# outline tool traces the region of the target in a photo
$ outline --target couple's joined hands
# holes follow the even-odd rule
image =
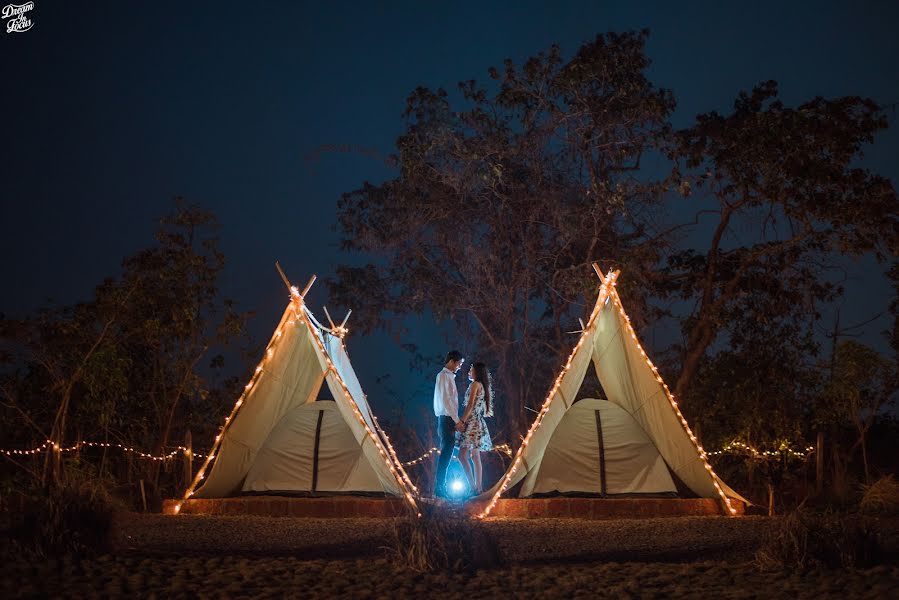
[[[461,420],[457,422],[455,426],[455,431],[460,432],[464,431],[465,427],[465,422]]]

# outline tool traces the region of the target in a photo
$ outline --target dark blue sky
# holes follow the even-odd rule
[[[651,77],[657,85],[673,89],[678,102],[675,124],[684,125],[699,111],[728,110],[737,92],[766,79],[778,79],[786,103],[798,103],[814,96],[865,95],[883,103],[899,101],[899,3],[888,1],[826,2],[521,2],[495,3],[103,2],[34,0],[31,31],[2,35],[3,218],[0,227],[0,311],[16,317],[52,300],[63,304],[86,298],[103,277],[117,272],[122,258],[151,243],[156,218],[168,210],[172,196],[181,195],[214,211],[222,223],[221,240],[228,260],[223,289],[244,309],[258,312],[252,328],[260,339],[268,336],[287,298],[272,264],[278,258],[294,279],[304,281],[312,272],[326,277],[341,260],[332,227],[338,194],[391,175],[384,165],[359,153],[319,152],[325,145],[390,152],[401,127],[405,96],[417,85],[453,87],[460,79],[485,78],[486,69],[508,57],[519,61],[558,41],[567,55],[602,31],[650,28]],[[406,359],[384,336],[350,338],[350,353],[370,396],[377,375],[406,376]],[[889,289],[875,270],[865,263],[850,266],[860,287],[846,298],[846,319],[863,319],[886,306]],[[868,152],[866,165],[899,181],[899,132],[894,125]],[[310,303],[317,314],[326,300],[324,285],[317,285]],[[415,342],[422,343],[436,328],[422,321]],[[869,326],[866,337],[873,342],[885,321]],[[373,398],[376,410],[387,411],[382,399]]]

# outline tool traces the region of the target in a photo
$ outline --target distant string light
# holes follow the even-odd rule
[[[412,466],[423,462],[433,456],[440,454],[440,448],[433,447],[417,458],[412,460],[401,463],[404,466]],[[492,451],[504,454],[508,457],[513,455],[511,448],[508,444],[502,444],[493,447]]]
[[[708,456],[732,455],[747,454],[757,458],[778,457],[786,455],[796,458],[806,458],[814,452],[814,446],[808,446],[803,450],[794,449],[795,443],[782,442],[776,450],[760,450],[748,444],[738,441],[733,441],[728,443],[719,450],[706,452]],[[100,442],[82,442],[66,447],[61,447],[57,450],[62,453],[76,451],[80,449],[89,447],[112,448],[125,452],[136,454],[141,458],[158,461],[169,460],[180,454],[190,455],[195,458],[206,458],[205,454],[199,453],[182,446],[176,446],[171,452],[160,455],[154,455],[123,444]],[[53,446],[52,440],[48,440],[39,446],[29,449],[0,449],[0,453],[9,456],[36,455],[47,450]],[[400,463],[403,466],[413,466],[421,463],[432,457],[440,454],[440,448],[433,447],[417,458]],[[508,444],[494,445],[493,451],[512,457],[513,453],[511,448]]]
[[[72,452],[88,447],[113,448],[126,452],[136,454],[142,458],[157,461],[163,461],[171,459],[180,454],[190,455],[194,457],[205,458],[204,454],[196,453],[189,449],[183,446],[178,446],[170,452],[162,455],[156,455],[144,452],[133,447],[121,444],[101,442],[80,442],[68,447],[64,447],[53,443],[52,440],[48,440],[42,444],[32,449],[0,449],[0,453],[7,456],[26,455],[33,455],[38,454],[52,447],[56,451],[61,453]]]
[[[769,458],[786,456],[799,459],[804,459],[811,455],[815,450],[814,446],[808,446],[803,450],[797,450],[792,447],[796,444],[789,443],[785,441],[781,442],[776,450],[760,450],[750,445],[740,441],[735,440],[728,443],[719,450],[707,454],[712,455],[735,454],[747,454],[754,458],[765,459]]]

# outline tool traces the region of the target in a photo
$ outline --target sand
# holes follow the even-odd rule
[[[759,572],[749,561],[771,520],[751,517],[736,519],[716,517],[599,521],[557,520],[491,520],[485,525],[497,541],[506,565],[469,574],[420,574],[398,568],[385,560],[383,547],[390,538],[391,521],[375,519],[290,519],[286,518],[120,515],[115,522],[115,553],[95,559],[70,558],[36,562],[13,560],[3,564],[0,595],[5,598],[398,598],[427,596],[433,598],[539,597],[588,598],[899,598],[899,563],[862,570],[811,570],[803,573]],[[895,546],[895,535],[886,541]]]

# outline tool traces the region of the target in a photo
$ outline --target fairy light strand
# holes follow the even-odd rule
[[[658,382],[665,392],[671,406],[681,423],[682,427],[696,449],[705,469],[708,473],[719,496],[723,501],[728,511],[732,515],[737,514],[737,510],[733,507],[729,497],[725,493],[720,484],[721,480],[715,473],[708,459],[705,451],[700,444],[698,439],[693,433],[686,419],[680,410],[673,394],[663,380],[658,370],[647,355],[639,341],[630,320],[625,311],[616,290],[612,289],[611,296],[613,301],[620,314],[633,341]]]
[[[250,381],[245,387],[244,391],[238,398],[229,416],[225,418],[225,422],[221,429],[221,433],[216,436],[212,449],[201,467],[186,490],[181,502],[175,505],[174,513],[178,514],[183,503],[192,496],[198,484],[205,476],[206,470],[217,452],[223,438],[224,431],[233,420],[259,376],[264,371],[265,363],[273,358],[275,348],[282,335],[282,327],[288,324],[295,324],[295,321],[286,320],[287,310],[285,310],[285,314],[272,336],[268,344],[261,360]],[[292,304],[298,301],[302,304],[302,298],[296,286],[290,286]]]
[[[391,457],[395,455],[391,446],[389,451],[386,451],[375,433],[368,425],[349,389],[327,352],[323,342],[313,329],[313,325],[303,312],[297,315],[306,325],[324,357],[329,370],[341,387],[354,413],[385,462],[389,470],[399,484],[407,501],[420,517],[414,497],[407,487],[407,482],[414,492],[418,492],[417,488],[408,481],[408,477],[400,466],[398,475],[397,468],[398,461],[394,461]],[[301,312],[303,308],[302,298],[298,296],[294,298],[295,305],[299,306]],[[389,440],[385,434],[385,443],[390,446]]]
[[[486,507],[477,517],[482,518],[488,516],[500,498],[501,494],[505,492],[511,480],[522,461],[524,453],[532,436],[542,422],[543,418],[548,411],[565,376],[573,364],[573,360],[584,343],[587,333],[595,322],[612,286],[617,278],[618,271],[608,273],[601,285],[596,304],[585,328],[583,333],[573,349],[542,406],[537,416],[523,440],[510,467],[504,476],[496,492]]]
[[[814,446],[808,446],[800,450],[794,449],[795,443],[782,442],[776,450],[762,450],[740,441],[731,441],[718,450],[705,452],[708,456],[735,455],[743,454],[756,458],[767,458],[780,457],[785,455],[795,458],[808,458],[815,450]],[[206,458],[205,454],[196,452],[183,446],[177,446],[169,453],[158,455],[144,452],[123,444],[84,441],[68,447],[60,447],[58,451],[62,453],[76,451],[80,449],[89,447],[112,448],[127,452],[136,454],[141,458],[159,461],[170,460],[180,454],[189,455],[194,458]],[[36,455],[43,452],[54,445],[50,439],[42,444],[36,447],[28,449],[0,449],[0,453],[9,456]],[[433,447],[417,458],[399,463],[403,466],[414,466],[440,454],[440,448]],[[493,451],[503,454],[510,458],[514,455],[508,443],[494,446]]]
[[[266,349],[265,354],[235,405],[216,438],[212,449],[195,477],[185,492],[181,502],[175,505],[174,513],[178,514],[183,503],[192,496],[198,484],[205,476],[207,468],[216,454],[229,424],[233,421],[243,403],[254,388],[265,369],[264,364],[274,356],[274,349],[283,334],[283,326],[288,325],[296,325],[298,319],[305,324],[326,361],[327,372],[332,374],[344,393],[355,415],[384,460],[386,465],[399,484],[406,500],[419,516],[418,507],[407,485],[417,494],[417,489],[399,465],[399,461],[395,459],[396,455],[386,436],[385,440],[390,450],[386,451],[377,436],[367,424],[352,395],[329,355],[305,310],[303,297],[295,286],[291,286],[291,303],[288,310],[293,307],[294,320],[287,320],[283,317]],[[341,326],[330,330],[342,341],[348,330]]]
[[[440,454],[440,449],[436,447],[432,447],[422,455],[415,459],[400,463],[402,466],[410,466],[422,463],[429,458]],[[512,453],[511,447],[508,444],[495,445],[492,451],[504,454],[511,459]]]
[[[93,447],[118,449],[124,452],[136,454],[141,458],[157,461],[163,461],[172,459],[179,454],[183,454],[201,458],[205,457],[205,454],[196,453],[187,447],[181,446],[174,447],[173,451],[160,455],[156,455],[144,452],[133,447],[122,444],[102,442],[87,442],[83,441],[67,447],[59,446],[53,449],[61,453],[78,451],[83,448]],[[32,449],[0,449],[0,453],[7,456],[26,455],[36,455],[56,445],[49,438],[46,442]]]
[[[690,429],[673,396],[639,342],[635,332],[614,288],[619,272],[609,272],[603,280],[595,306],[584,330],[548,395],[517,452],[516,457],[497,490],[483,511],[478,516],[482,518],[488,516],[506,489],[522,461],[529,441],[547,413],[560,387],[565,375],[570,369],[576,355],[583,345],[588,333],[594,325],[608,298],[611,298],[622,316],[628,332],[634,341],[639,352],[665,392],[671,406],[688,436],[696,449],[705,469],[708,473],[715,489],[729,513],[733,516],[737,512],[719,483],[719,479],[707,459],[707,455]]]

